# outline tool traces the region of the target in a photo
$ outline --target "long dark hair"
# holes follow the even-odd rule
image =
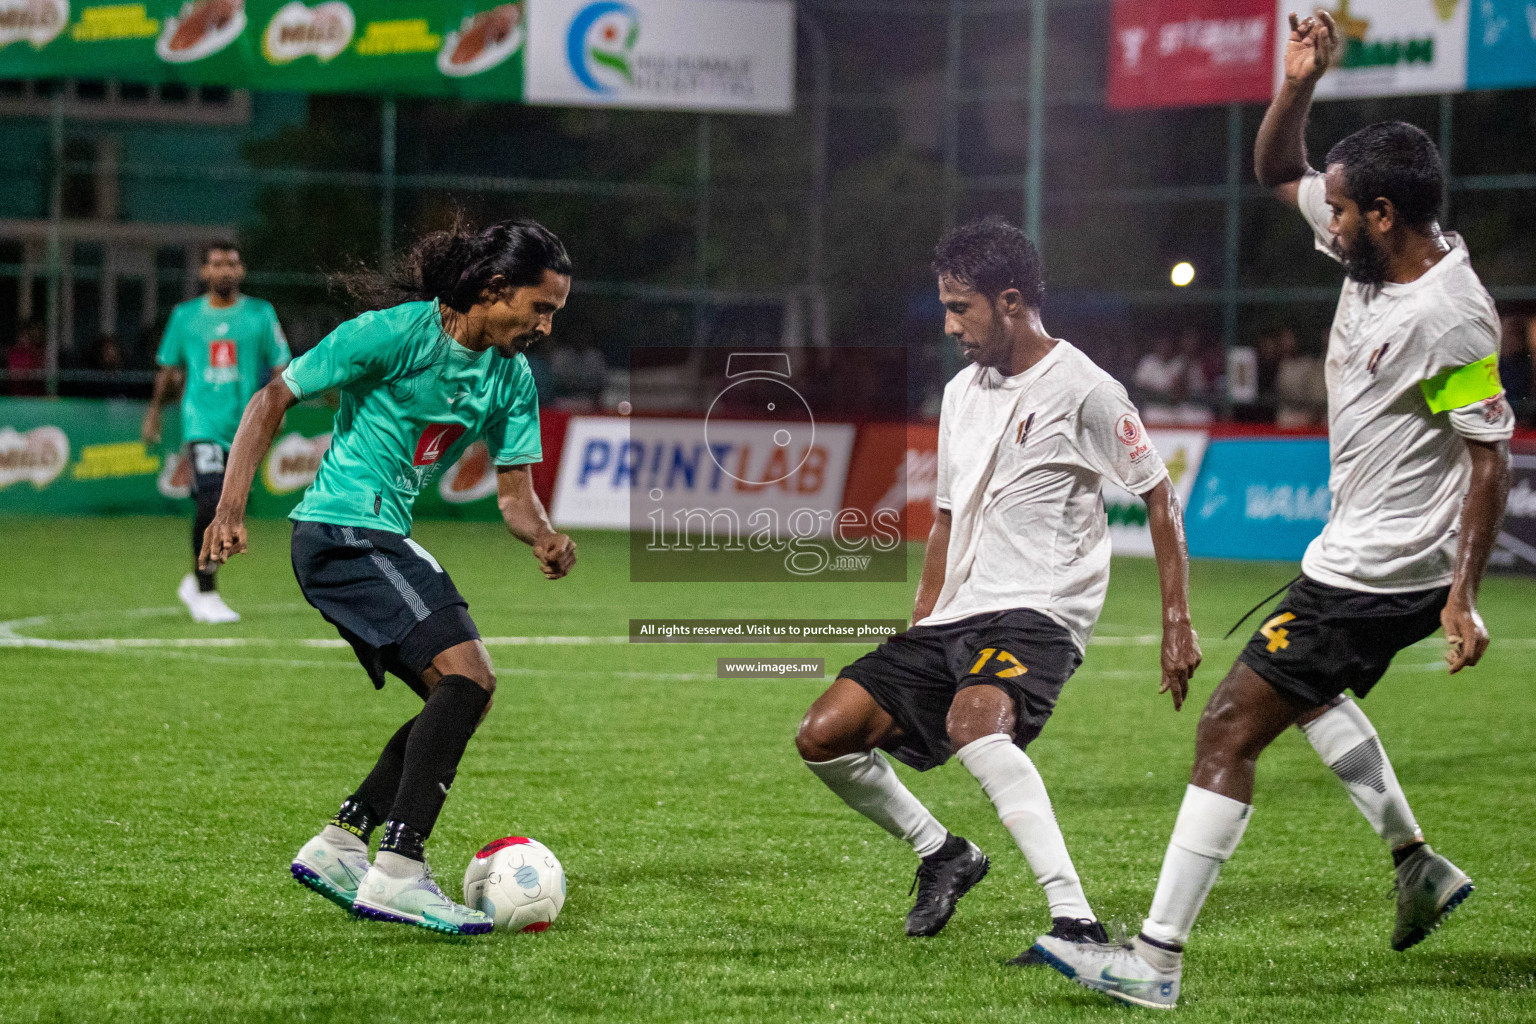
[[[360,264],[331,278],[362,310],[388,308],[405,302],[438,300],[443,307],[466,313],[497,275],[513,288],[538,284],[546,270],[565,275],[572,274],[572,262],[561,240],[552,232],[532,219],[513,219],[476,230],[459,221],[449,230],[430,232],[419,239],[397,262],[393,271],[377,271]]]

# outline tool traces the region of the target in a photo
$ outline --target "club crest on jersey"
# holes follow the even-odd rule
[[[1378,349],[1374,350],[1368,360],[1367,367],[1369,373],[1374,376],[1378,373],[1381,362],[1389,348],[1390,342],[1381,345]]]
[[[1037,414],[1032,412],[1024,420],[1020,421],[1016,431],[1016,443],[1020,445],[1025,444],[1034,420]]]
[[[421,434],[416,448],[413,462],[414,466],[429,466],[439,461],[450,447],[466,432],[465,425],[454,423],[446,424],[431,424]]]

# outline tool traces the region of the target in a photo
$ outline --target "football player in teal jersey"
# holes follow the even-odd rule
[[[536,391],[524,350],[547,336],[570,291],[572,265],[559,238],[533,221],[508,221],[475,233],[457,230],[428,235],[415,246],[397,277],[354,276],[350,283],[377,308],[341,325],[251,399],[230,452],[224,492],[202,545],[201,562],[211,567],[246,549],[245,501],[259,463],[270,447],[288,407],[332,388],[342,393],[331,442],[313,483],[293,513],[292,563],[305,598],[348,640],[375,685],[382,688],[385,671],[399,677],[425,701],[422,711],[393,734],[372,771],[321,831],[301,848],[290,866],[296,880],[360,916],[458,934],[490,932],[492,919],[443,895],[426,867],[424,849],[471,735],[490,707],[496,676],[465,601],[439,563],[410,536],[414,499],[441,468],[452,465],[476,438],[484,438],[497,469],[498,506],[509,532],[530,547],[546,579],[565,577],[576,560],[573,541],[553,529],[532,484],[531,466],[542,459]],[[385,825],[377,859],[370,865],[368,840],[377,824]]]
[[[194,570],[183,578],[177,593],[195,621],[211,623],[237,622],[239,617],[218,594],[214,567],[200,568],[196,564],[204,532],[211,521],[222,489],[227,455],[246,404],[262,385],[265,373],[283,368],[290,360],[286,339],[271,303],[239,292],[245,273],[237,245],[222,240],[205,246],[200,274],[206,293],[174,307],[157,353],[158,373],[141,433],[146,446],[160,443],[163,408],[182,390],[182,442],[191,465],[195,508],[192,538]]]

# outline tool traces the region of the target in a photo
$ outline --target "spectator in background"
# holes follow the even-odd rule
[[[1295,429],[1319,426],[1326,421],[1328,397],[1324,361],[1317,356],[1300,354],[1297,350],[1297,341],[1294,332],[1285,329],[1277,338],[1277,361],[1275,381],[1275,391],[1277,402],[1276,426]]]
[[[560,395],[596,402],[600,400],[607,382],[608,367],[600,351],[589,340],[569,345],[556,346],[551,356],[551,365],[557,390]]]
[[[16,340],[6,354],[6,367],[10,394],[18,396],[43,396],[46,392],[46,386],[41,374],[45,367],[45,327],[40,321],[34,320],[21,325]]]
[[[124,381],[121,375],[124,365],[122,351],[115,335],[107,333],[99,336],[91,354],[88,368],[99,375],[85,387],[85,393],[91,397],[106,398],[128,398]]]
[[[1171,335],[1157,335],[1152,348],[1138,363],[1134,379],[1138,405],[1145,421],[1150,424],[1191,425],[1208,423],[1211,418],[1209,399],[1214,382],[1205,373],[1201,336],[1198,330],[1191,328],[1183,331],[1176,342]]]
[[[1192,327],[1181,332],[1178,349],[1178,357],[1184,365],[1185,392],[1182,405],[1209,406],[1214,379],[1207,371],[1200,332]]]
[[[1529,420],[1533,412],[1533,364],[1536,360],[1536,319],[1507,315],[1501,318],[1502,340],[1499,363],[1499,374],[1508,400],[1518,420],[1523,423]]]
[[[1151,348],[1138,362],[1133,380],[1137,404],[1146,424],[1167,424],[1177,421],[1177,409],[1184,401],[1188,392],[1188,366],[1171,335],[1161,334],[1154,338]]]
[[[540,352],[530,349],[524,355],[535,383],[536,392],[540,406],[551,405],[556,396],[553,370],[548,359]]]

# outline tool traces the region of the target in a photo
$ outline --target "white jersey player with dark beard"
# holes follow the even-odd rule
[[[946,386],[939,430],[937,512],[914,605],[913,626],[847,667],[807,713],[796,744],[809,769],[850,806],[910,846],[920,859],[907,934],[931,937],[946,925],[960,898],[986,874],[990,862],[972,842],[949,833],[902,783],[883,752],[922,772],[955,757],[975,776],[1023,853],[1050,906],[1052,934],[1067,944],[1107,939],[1083,891],[1044,784],[1025,750],[1047,723],[1063,687],[1078,665],[1106,595],[1111,547],[1100,485],[1106,479],[1144,498],[1157,559],[1163,606],[1162,687],[1180,707],[1201,654],[1188,612],[1186,554],[1176,493],[1123,388],[1075,347],[1046,333],[1040,318],[1043,286],[1038,252],[1019,229],[996,219],[960,227],[940,241],[934,265],[948,333],[971,363]],[[1044,962],[1028,948],[1014,964]]]
[[[1438,228],[1445,178],[1438,153],[1425,132],[1397,121],[1369,126],[1334,146],[1320,174],[1307,163],[1303,133],[1314,85],[1331,63],[1339,42],[1333,18],[1321,11],[1316,19],[1292,20],[1284,85],[1267,113],[1257,139],[1255,163],[1260,181],[1303,214],[1323,251],[1342,262],[1348,276],[1335,315],[1327,356],[1332,505],[1328,523],[1306,552],[1299,579],[1253,637],[1209,702],[1199,724],[1195,768],[1173,831],[1150,912],[1139,935],[1126,946],[1072,944],[1042,935],[1035,949],[1064,975],[1123,1002],[1171,1009],[1180,994],[1183,946],[1222,865],[1234,852],[1250,819],[1255,763],[1262,751],[1291,724],[1298,724],[1393,853],[1397,879],[1397,920],[1391,948],[1402,951],[1421,941],[1474,889],[1468,876],[1426,844],[1374,729],[1345,690],[1363,698],[1383,675],[1397,652],[1444,627],[1450,673],[1476,664],[1490,640],[1476,608],[1477,591],[1502,518],[1509,485],[1507,444],[1514,422],[1497,375],[1499,323],[1492,301],[1473,271],[1464,241]]]

